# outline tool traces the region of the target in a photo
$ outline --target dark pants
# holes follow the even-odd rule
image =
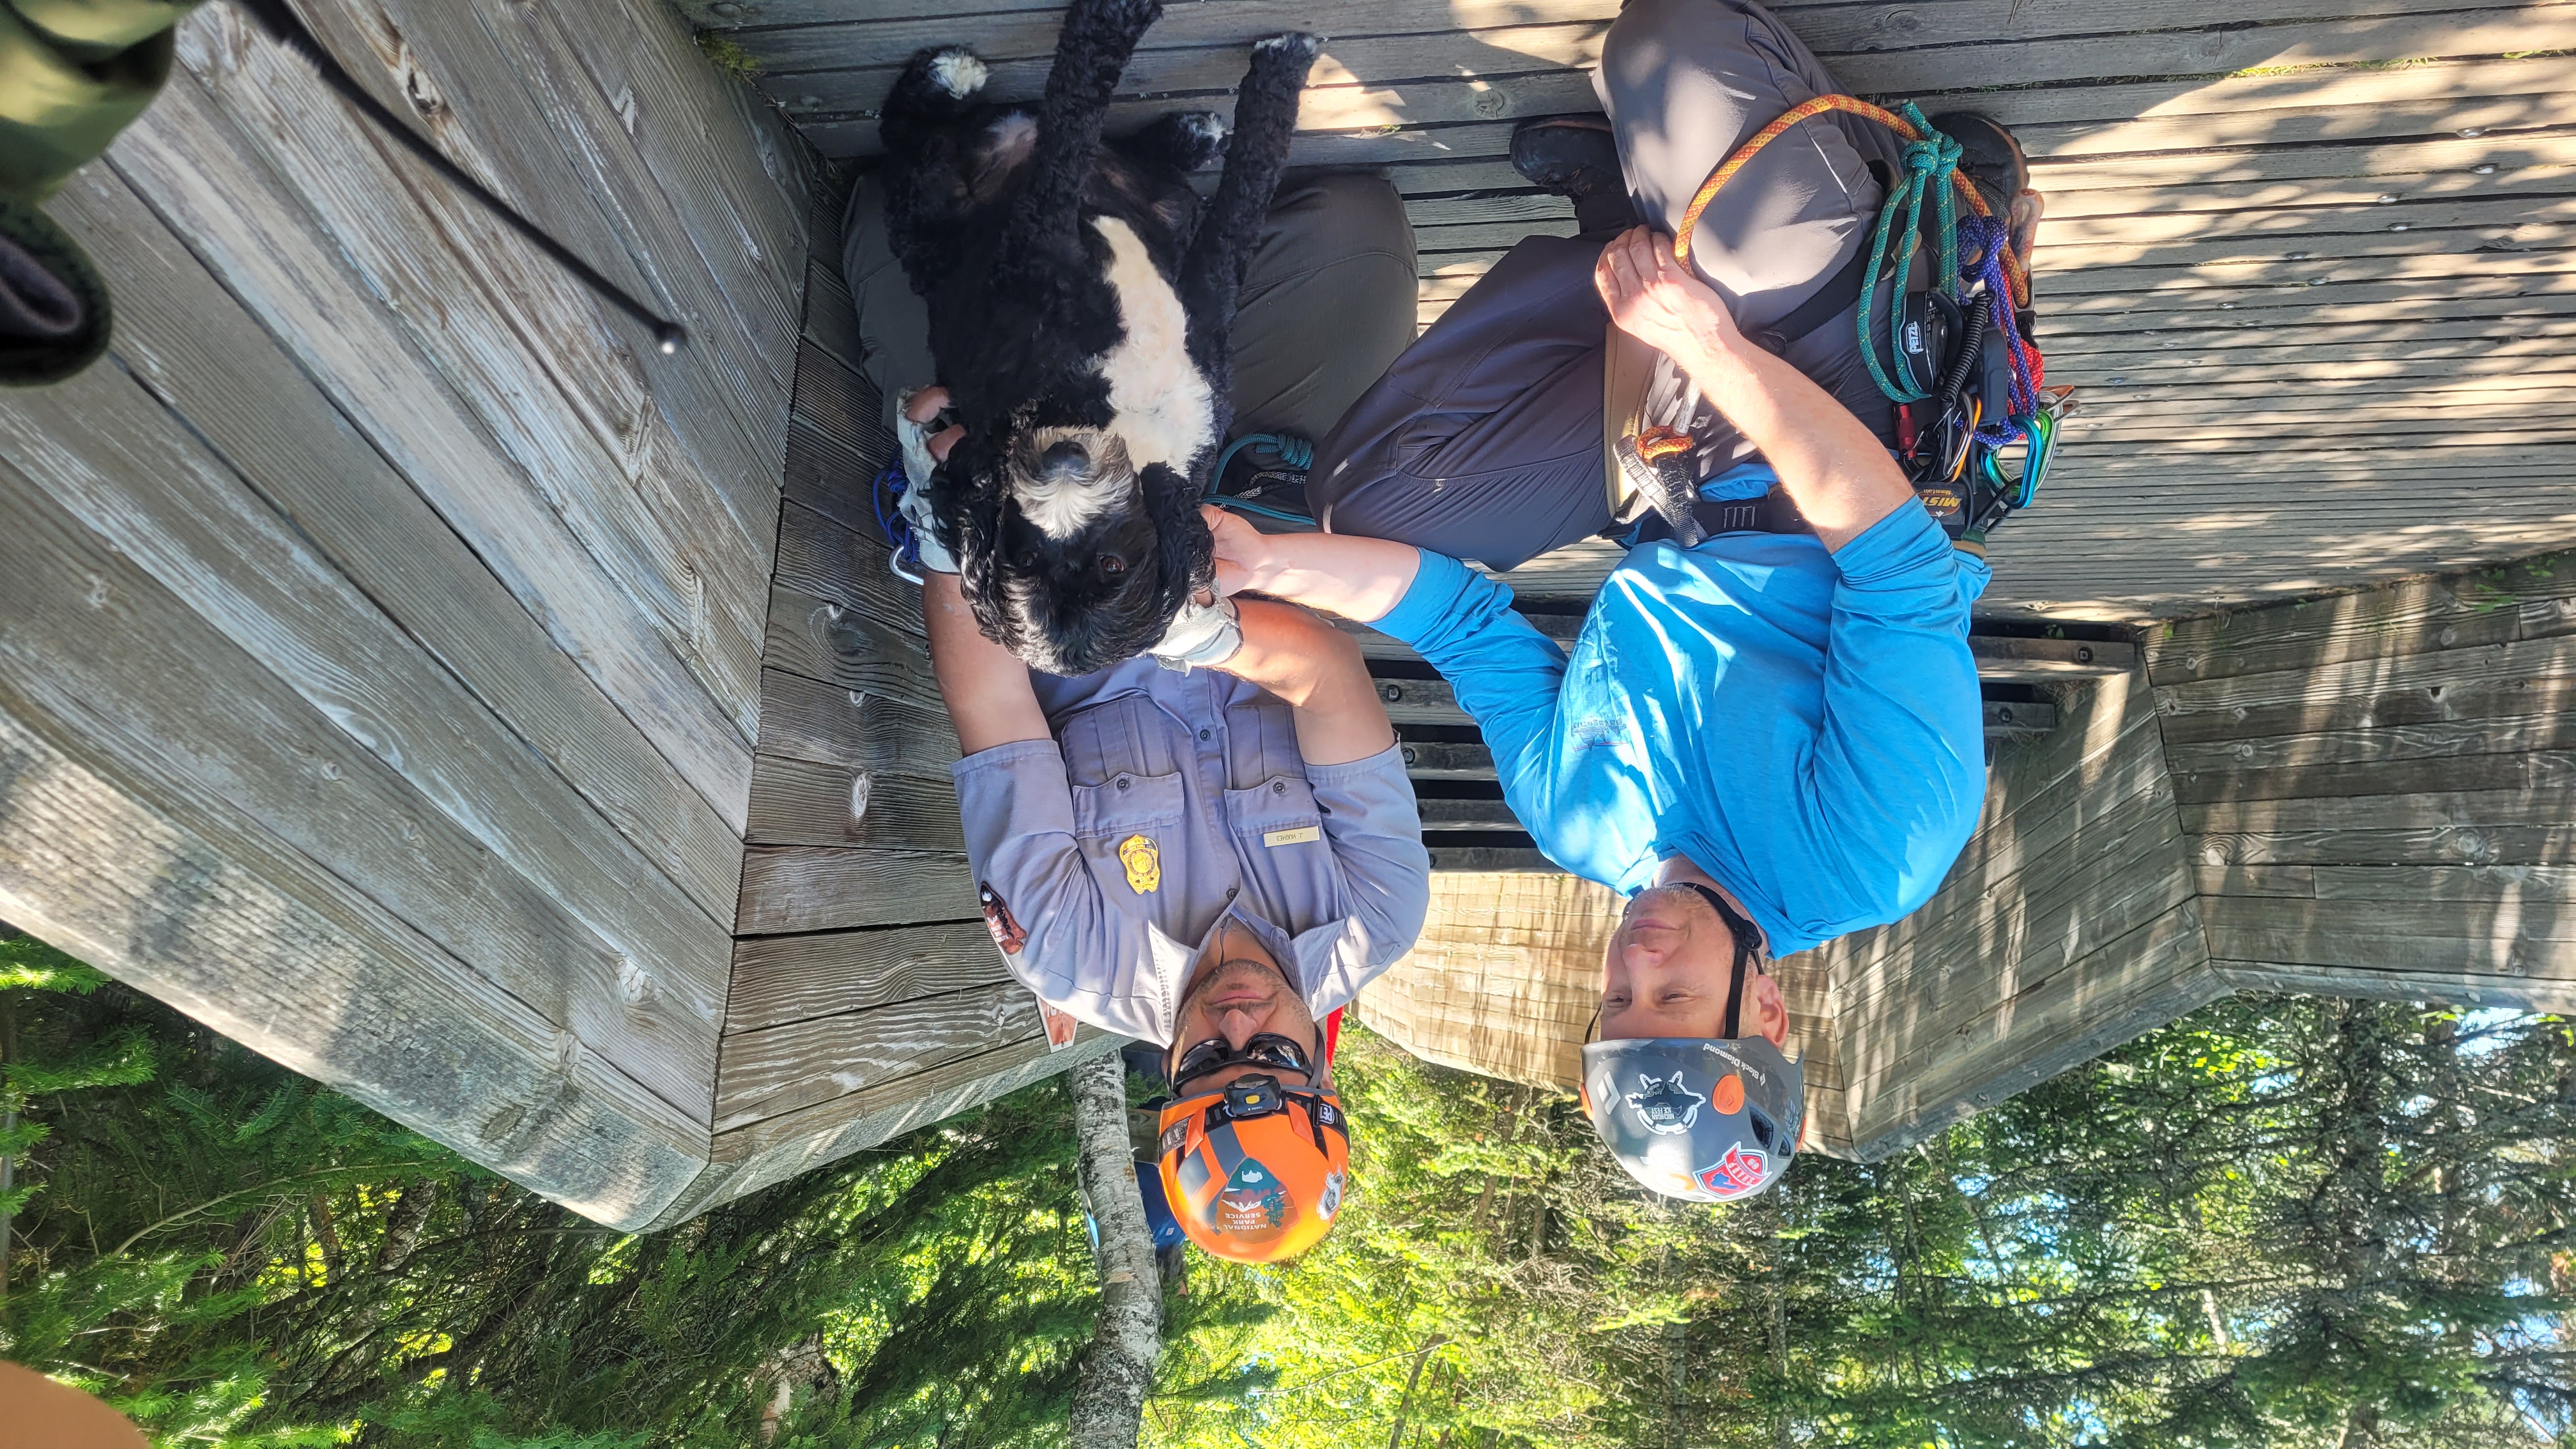
[[[1367,173],[1311,173],[1291,176],[1281,185],[1248,271],[1231,334],[1233,433],[1290,432],[1317,441],[1414,338],[1417,288],[1413,232],[1399,196],[1386,178]],[[866,374],[884,394],[885,420],[891,427],[898,392],[937,380],[927,341],[927,312],[887,248],[880,189],[864,179],[853,196],[847,217],[844,269],[859,316]]]
[[[1327,531],[1393,539],[1503,569],[1603,530],[1611,521],[1603,432],[1606,314],[1591,273],[1608,231],[1524,239],[1439,319],[1352,408],[1320,449],[1308,496]],[[1631,0],[1609,32],[1594,82],[1615,134],[1636,217],[1669,235],[1705,178],[1744,138],[1811,96],[1841,89],[1800,41],[1752,0]],[[1830,112],[1783,133],[1733,178],[1696,224],[1691,261],[1748,331],[1761,328],[1795,310],[1866,243],[1882,196],[1867,162],[1901,166],[1900,141],[1876,124]],[[1869,375],[1856,338],[1856,306],[1788,344],[1782,355],[1880,433],[1892,438],[1892,409]]]

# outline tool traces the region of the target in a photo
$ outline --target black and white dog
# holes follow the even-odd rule
[[[1104,116],[1123,66],[1161,9],[1160,0],[1071,0],[1042,100],[1035,108],[977,103],[987,68],[963,47],[915,54],[881,112],[892,250],[928,306],[931,347],[963,436],[931,483],[928,500],[982,631],[1036,669],[1082,675],[1148,650],[1213,577],[1212,541],[1197,509],[1206,476],[1230,423],[1228,338],[1239,287],[1283,168],[1303,82],[1322,41],[1296,33],[1256,42],[1217,190],[1203,205],[1185,175],[1215,162],[1225,127],[1209,113],[1168,114],[1127,139],[1103,142]]]

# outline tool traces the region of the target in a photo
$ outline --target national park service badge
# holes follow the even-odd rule
[[[1135,893],[1141,895],[1154,892],[1159,888],[1161,877],[1158,847],[1154,841],[1140,833],[1132,835],[1119,843],[1117,853],[1124,869],[1127,882]]]

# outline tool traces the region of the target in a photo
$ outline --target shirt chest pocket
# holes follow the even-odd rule
[[[1308,783],[1302,774],[1280,773],[1249,788],[1226,791],[1225,810],[1228,826],[1242,847],[1276,849],[1308,847],[1316,851],[1327,851],[1321,832],[1321,814]]]
[[[1075,785],[1071,792],[1076,836],[1084,841],[1111,840],[1178,824],[1185,816],[1185,798],[1182,777],[1178,772],[1155,775],[1121,772],[1096,785]]]

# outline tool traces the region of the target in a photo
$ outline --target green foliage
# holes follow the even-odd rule
[[[2356,1001],[2226,1000],[1885,1161],[1865,1165],[1807,1157],[1777,1193],[1732,1207],[1668,1204],[1636,1193],[1598,1151],[1568,1101],[1426,1067],[1356,1033],[1342,1074],[1356,1129],[1353,1205],[1328,1244],[1280,1271],[1195,1276],[1280,1310],[1271,1321],[1175,1346],[1148,1422],[1159,1445],[1384,1443],[1402,1420],[1404,1444],[1819,1445],[1962,1449],[2551,1444],[2568,1433],[2575,1404],[2576,1174],[2565,1146],[2576,1119],[2576,1049],[2565,1021]],[[1403,1356],[1441,1339],[1419,1376]]]
[[[608,1232],[36,945],[0,938],[15,1042],[7,1081],[39,1123],[10,1136],[40,1194],[22,1206],[9,1256],[13,1287],[0,1311],[0,1353],[99,1394],[168,1445],[287,1449],[352,1444],[404,1449],[828,1449],[919,1445],[955,1449],[1061,1441],[1077,1359],[1090,1334],[1097,1287],[1072,1181],[1069,1106],[1053,1081],[647,1237]]]

